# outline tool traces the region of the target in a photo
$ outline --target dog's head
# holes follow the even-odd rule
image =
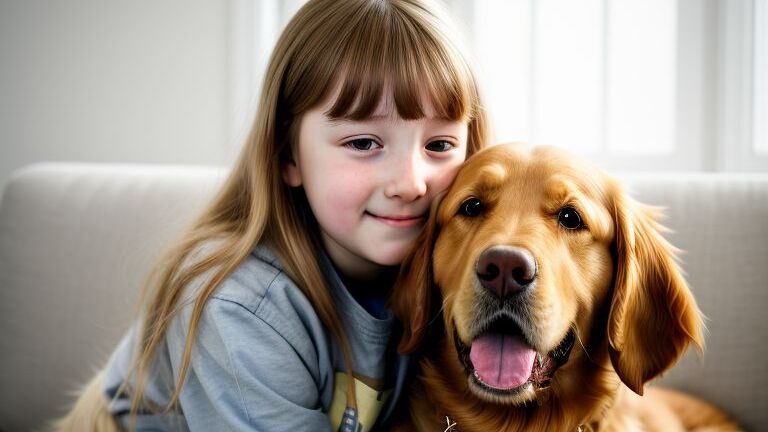
[[[561,150],[512,144],[489,147],[466,162],[442,200],[436,203],[427,226],[401,267],[401,276],[393,294],[392,307],[404,326],[400,352],[412,352],[421,345],[428,327],[436,323],[456,352],[447,360],[465,375],[467,388],[480,399],[493,403],[524,404],[537,398],[539,388],[552,386],[553,391],[583,384],[584,379],[576,376],[588,368],[604,370],[601,357],[630,389],[642,395],[644,384],[668,368],[681,356],[690,342],[702,347],[702,317],[675,261],[674,250],[662,237],[655,211],[628,198],[615,180]]]

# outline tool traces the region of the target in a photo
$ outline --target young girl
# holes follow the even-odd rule
[[[449,186],[460,164],[486,141],[486,122],[475,81],[467,61],[448,36],[453,33],[434,5],[418,0],[311,0],[295,15],[280,38],[269,63],[253,128],[241,154],[220,193],[155,272],[138,321],[122,340],[103,372],[91,382],[68,418],[59,424],[62,430],[86,430],[123,428],[145,430],[366,431],[382,427],[402,393],[407,361],[394,351],[392,316],[384,306],[399,263],[420,231],[434,198]]]

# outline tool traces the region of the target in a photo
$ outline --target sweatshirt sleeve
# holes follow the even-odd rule
[[[198,333],[191,356],[190,369],[181,393],[181,409],[191,431],[233,430],[240,431],[331,431],[329,417],[322,411],[320,388],[323,379],[318,362],[317,348],[309,335],[302,337],[278,331],[266,320],[252,309],[235,301],[212,297],[207,303],[200,321]],[[177,333],[178,337],[169,338],[169,353],[174,364],[174,373],[177,377],[184,348],[185,330],[189,314],[183,312],[171,330]],[[301,332],[301,322],[294,326]]]

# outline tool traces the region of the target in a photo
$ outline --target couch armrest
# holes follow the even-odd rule
[[[67,393],[77,389],[105,361],[134,316],[136,299],[149,268],[168,244],[212,196],[226,172],[222,168],[136,165],[56,164],[40,164],[23,168],[10,179],[0,203],[0,360],[0,431],[28,430],[40,426],[41,422],[61,413],[69,401]]]

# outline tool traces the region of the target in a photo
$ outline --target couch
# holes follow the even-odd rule
[[[132,319],[139,290],[149,268],[169,241],[177,236],[215,192],[226,174],[224,168],[107,164],[47,163],[29,166],[16,172],[5,187],[0,204],[0,431],[8,432],[34,430],[64,411],[72,393],[101,367]],[[693,291],[707,320],[706,350],[702,357],[692,350],[660,383],[690,392],[717,403],[751,431],[768,430],[768,178],[768,174],[630,174],[620,176],[638,200],[666,208],[669,241],[683,250],[681,261]]]

